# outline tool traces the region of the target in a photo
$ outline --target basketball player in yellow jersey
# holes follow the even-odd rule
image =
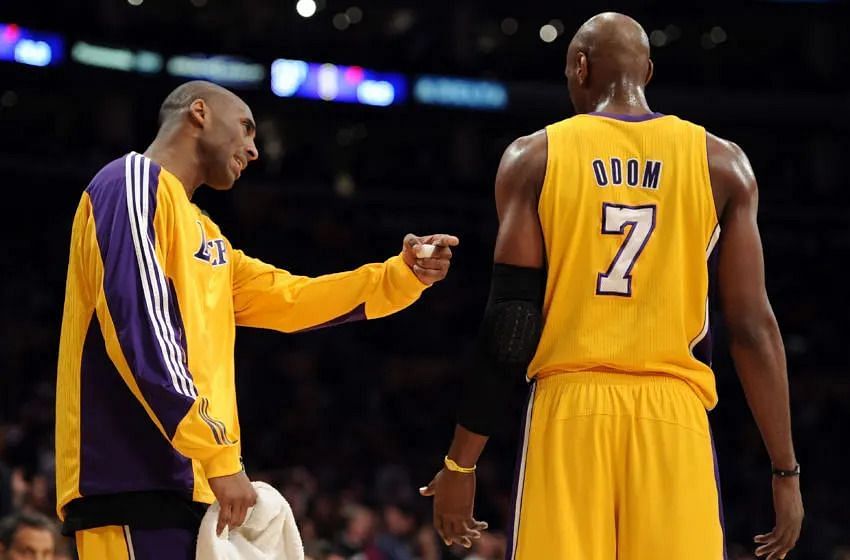
[[[233,246],[215,222],[191,201],[200,186],[230,190],[247,166],[258,158],[253,114],[247,104],[232,92],[206,81],[182,83],[163,100],[159,131],[145,153],[130,152],[101,168],[82,194],[73,222],[57,373],[56,428],[56,473],[57,509],[66,536],[74,536],[80,560],[193,560],[199,525],[210,503],[219,502],[217,532],[240,527],[258,498],[240,457],[242,440],[236,400],[234,357],[236,327],[265,328],[287,333],[388,316],[413,304],[427,287],[445,278],[457,238],[449,235],[406,236],[400,252],[381,263],[366,264],[354,270],[312,277],[298,275],[251,257]]]
[[[714,290],[709,270],[716,259],[719,292],[736,368],[771,460],[776,525],[769,533],[755,537],[757,555],[782,560],[799,537],[803,511],[791,434],[788,388],[782,339],[765,291],[762,250],[757,225],[757,189],[753,171],[741,149],[686,121],[652,112],[643,93],[653,71],[646,34],[637,22],[621,14],[605,13],[583,24],[568,48],[566,73],[571,99],[578,115],[515,141],[504,154],[496,179],[496,203],[500,222],[491,292],[481,329],[477,366],[466,378],[455,435],[442,469],[421,494],[434,497],[434,524],[445,541],[470,545],[486,524],[473,519],[475,465],[496,420],[505,410],[513,380],[524,372],[532,382],[516,485],[515,517],[510,525],[509,560],[722,560],[725,556],[721,506],[706,410],[715,407],[717,396],[710,361],[709,297]]]

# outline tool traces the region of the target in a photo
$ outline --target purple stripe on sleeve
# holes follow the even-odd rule
[[[93,208],[97,238],[104,269],[103,289],[122,351],[144,397],[162,423],[169,437],[173,437],[179,423],[191,407],[194,399],[193,387],[186,363],[186,346],[175,298],[165,284],[164,276],[156,260],[153,221],[155,214],[159,167],[152,162],[146,178],[142,156],[131,154],[106,165],[95,177],[87,189]],[[126,167],[127,157],[131,160],[130,168]],[[143,197],[144,187],[147,187],[147,197]]]
[[[366,304],[362,303],[349,312],[316,326],[303,329],[296,332],[306,332],[339,325],[351,322],[366,320],[367,318],[365,310]]]
[[[176,451],[153,423],[142,406],[129,390],[106,352],[105,345],[97,318],[92,317],[82,353],[80,395],[80,491],[85,496],[157,489],[178,491],[192,495],[194,479],[191,462]]]

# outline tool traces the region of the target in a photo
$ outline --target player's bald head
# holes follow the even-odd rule
[[[623,76],[635,75],[642,78],[645,74],[648,62],[650,49],[648,37],[640,24],[629,16],[613,12],[606,12],[593,17],[583,24],[572,39],[568,51],[568,56],[581,52],[585,53],[591,63],[606,73]]]
[[[571,41],[567,53],[567,77],[570,82],[571,96],[574,96],[576,87],[591,89],[591,94],[623,84],[633,84],[641,87],[645,85],[651,76],[650,45],[646,33],[640,24],[629,16],[614,12],[605,12],[592,17],[581,26]],[[578,67],[583,67],[583,71],[579,72]]]
[[[207,81],[197,80],[184,83],[173,90],[164,100],[159,110],[159,122],[160,126],[172,123],[176,118],[188,111],[194,101],[201,99],[207,104],[214,105],[218,102],[225,101],[244,103],[239,97],[223,87]]]

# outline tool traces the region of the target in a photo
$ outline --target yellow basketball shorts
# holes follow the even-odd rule
[[[75,532],[75,539],[79,560],[194,560],[197,534],[185,529],[137,529],[126,526],[107,526]]]
[[[685,382],[671,377],[617,373],[580,372],[551,375],[533,382],[516,476],[513,527],[507,553],[508,560],[725,560],[723,526],[715,457],[706,411],[693,390]]]

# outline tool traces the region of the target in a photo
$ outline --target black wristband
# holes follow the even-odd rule
[[[785,470],[774,468],[772,470],[772,476],[785,477],[800,476],[800,466],[798,463],[793,470]]]

